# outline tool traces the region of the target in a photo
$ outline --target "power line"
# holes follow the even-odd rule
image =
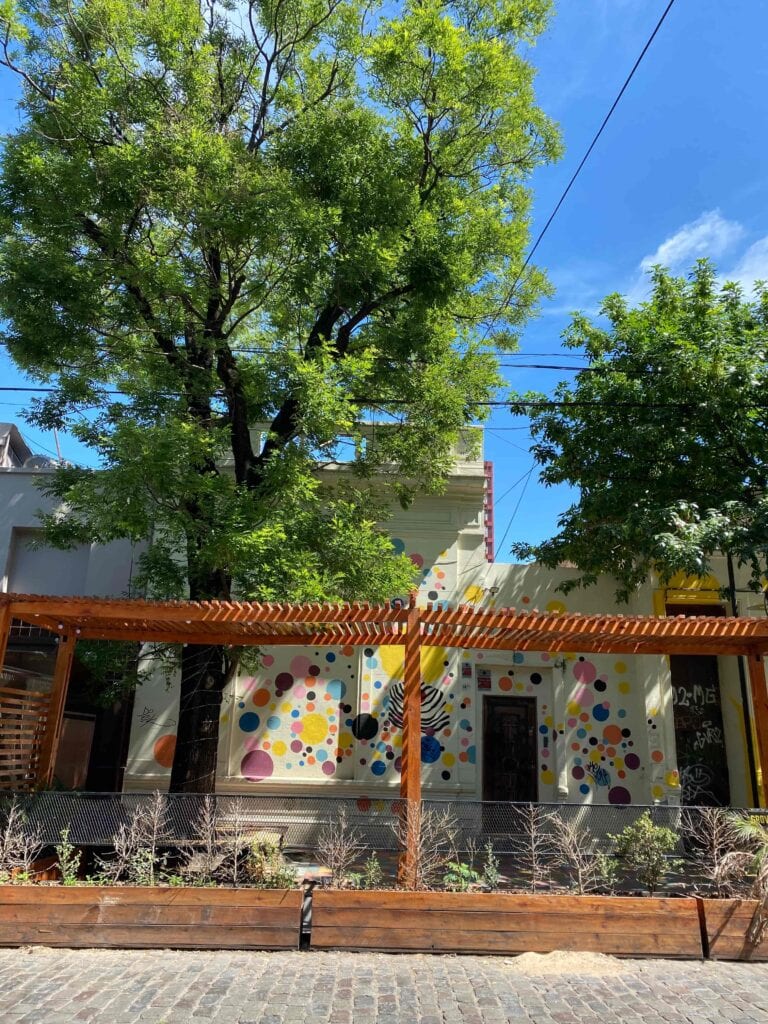
[[[590,144],[554,208],[536,239],[525,260],[510,290],[510,300],[525,271],[543,238],[556,216],[598,141],[647,52],[676,0],[670,0],[645,44]]]
[[[513,522],[521,505],[531,478],[536,466],[535,462],[530,468],[525,476],[525,482],[515,507],[511,515],[504,533],[500,542],[496,547],[496,551],[500,553],[502,551],[504,543],[511,528]]]

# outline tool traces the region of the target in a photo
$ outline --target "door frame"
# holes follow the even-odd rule
[[[532,757],[530,766],[531,798],[531,803],[539,803],[538,747],[537,742],[538,710],[538,697],[529,695],[521,696],[506,694],[483,694],[482,709],[482,754],[480,768],[480,788],[481,800],[486,801],[486,729],[488,717],[493,704],[510,706],[519,705],[524,702],[527,706],[530,720],[529,724],[533,725]]]

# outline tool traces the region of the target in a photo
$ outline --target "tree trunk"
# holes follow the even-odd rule
[[[169,792],[210,793],[215,792],[215,783],[220,714],[224,687],[228,677],[226,669],[227,658],[223,646],[188,644],[182,648],[180,696],[177,741],[169,788]]]

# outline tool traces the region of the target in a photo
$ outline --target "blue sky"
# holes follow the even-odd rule
[[[748,286],[756,277],[768,278],[768,63],[764,49],[768,31],[768,0],[677,0],[612,119],[536,254],[536,263],[546,269],[557,292],[523,334],[520,354],[503,362],[571,362],[560,352],[560,336],[573,309],[594,310],[605,293],[619,290],[640,300],[644,286],[643,269],[658,261],[684,272],[698,256],[711,255],[726,276],[739,278]],[[663,10],[668,0],[560,0],[550,27],[532,52],[540,104],[561,125],[566,151],[562,161],[535,174],[533,238],[547,218]],[[526,422],[498,409],[487,423],[486,454],[496,465],[496,541],[508,534],[496,557],[507,558],[512,540],[538,540],[552,534],[570,496],[566,488],[543,489],[532,466]],[[504,368],[513,389],[551,391],[563,373]],[[0,130],[10,130],[17,121],[13,81],[0,74]],[[0,419],[20,419],[26,396],[0,393]],[[21,423],[24,434],[36,450],[53,451],[54,439]],[[24,382],[0,352],[0,382],[7,385]],[[62,437],[64,456],[83,457],[72,440]]]

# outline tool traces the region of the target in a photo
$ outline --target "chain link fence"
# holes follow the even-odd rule
[[[63,830],[68,829],[70,842],[81,847],[109,847],[121,826],[127,826],[137,812],[149,816],[151,804],[160,799],[163,837],[168,845],[194,842],[204,800],[209,799],[217,826],[224,831],[235,824],[254,833],[266,833],[278,838],[285,851],[315,852],[323,831],[337,823],[340,811],[345,809],[348,825],[355,830],[367,848],[384,853],[399,850],[398,835],[403,805],[398,798],[239,795],[235,796],[184,794],[43,792],[1,795],[0,816],[15,798],[29,824],[47,845],[58,842]],[[524,804],[462,800],[446,801],[424,800],[425,812],[448,815],[455,837],[457,853],[490,845],[497,855],[516,855],[530,832],[531,808],[540,808],[540,827],[546,832],[549,811],[591,834],[596,849],[611,853],[614,837],[648,811],[654,824],[669,828],[682,836],[706,809],[658,805],[548,804]],[[768,823],[768,809],[752,809],[739,812]],[[679,853],[685,854],[685,842],[681,837]]]

